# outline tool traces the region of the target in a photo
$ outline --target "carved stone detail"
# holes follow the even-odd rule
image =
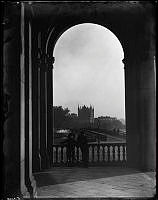
[[[41,49],[38,49],[38,57],[37,59],[38,67],[44,71],[48,71],[53,69],[53,65],[55,58],[50,56],[50,55],[45,53],[44,51],[43,53]]]

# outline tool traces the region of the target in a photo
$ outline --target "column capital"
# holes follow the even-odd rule
[[[55,60],[55,58],[44,52],[43,53],[41,49],[38,49],[38,53],[37,58],[38,67],[44,71],[48,72],[49,71],[53,69],[53,64]]]
[[[122,60],[123,64],[127,64],[127,58],[123,58]]]
[[[123,57],[122,62],[124,65],[124,69],[126,69],[127,59],[128,58],[124,58]]]

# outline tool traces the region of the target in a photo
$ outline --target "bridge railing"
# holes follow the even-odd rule
[[[99,144],[89,143],[89,165],[119,165],[126,164],[127,159],[126,152],[126,143],[120,143],[116,142],[118,143],[107,143]],[[66,145],[53,145],[50,154],[50,165],[53,166],[64,166],[68,164],[67,153],[67,149]],[[75,153],[74,151],[75,156],[74,165],[80,165],[82,161],[82,155],[81,151],[79,147],[75,147]]]

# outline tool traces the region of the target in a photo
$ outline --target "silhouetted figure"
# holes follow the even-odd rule
[[[75,160],[75,146],[76,142],[75,139],[75,135],[71,132],[68,136],[67,149],[67,157],[68,163],[73,164]]]
[[[86,136],[84,132],[82,130],[77,139],[77,143],[81,150],[82,154],[82,160],[84,164],[85,167],[88,167],[88,162],[89,154],[88,141]]]
[[[75,160],[75,144],[76,146],[75,136],[72,131],[71,131],[68,136],[66,140],[67,141],[65,141],[61,143],[66,143],[67,149],[67,154],[66,152],[67,156],[67,161],[68,165],[73,165]]]

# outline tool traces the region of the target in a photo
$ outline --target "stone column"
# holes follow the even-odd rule
[[[33,151],[32,144],[33,144],[32,141],[33,135],[32,137],[33,131],[33,123],[32,119],[33,121],[32,112],[32,104],[33,106],[32,101],[32,32],[31,23],[30,21],[28,25],[29,33],[29,78],[28,82],[29,86],[29,177],[31,185],[31,194],[32,196],[36,196],[36,183],[34,179],[34,177],[32,173],[33,173],[33,169],[32,164],[33,166],[32,153],[32,149]]]
[[[141,68],[140,79],[139,89],[140,97],[139,95],[140,101],[140,109],[141,113],[140,118],[140,151],[141,155],[140,160],[141,169],[146,170],[156,170],[156,95],[155,86],[156,80],[155,80],[154,59],[154,55],[150,55],[146,61],[142,62],[140,68]]]
[[[40,147],[41,163],[41,168],[44,169],[47,167],[47,163],[46,148],[46,107],[45,90],[45,72],[44,70],[40,70]]]
[[[53,137],[53,81],[52,72],[53,74],[52,69],[53,63],[50,63],[50,65],[47,72],[47,150],[49,157],[49,165],[50,167],[51,159],[50,161],[51,157],[51,155],[50,157],[52,151]]]
[[[127,139],[127,159],[129,167],[134,167],[145,170],[156,170],[156,115],[155,92],[155,81],[154,60],[154,56],[149,54],[150,50],[146,52],[148,53],[142,52],[142,58],[138,55],[133,56],[133,61],[129,59],[125,59],[125,76],[126,110],[126,117]]]
[[[51,107],[52,105],[53,97],[52,92],[53,94],[52,85],[52,70],[54,59],[47,54],[46,53],[44,47],[44,33],[40,32],[42,33],[39,33],[38,50],[38,75],[39,81],[38,79],[39,91],[39,105],[40,107],[38,108],[39,112],[39,123],[40,121],[39,131],[40,135],[39,136],[40,142],[39,140],[39,145],[41,160],[41,169],[44,169],[49,167],[49,151],[51,143],[52,122],[52,111]]]
[[[32,30],[33,28],[32,33],[32,132],[32,144],[33,152],[32,150],[33,168],[33,172],[39,172],[41,168],[41,164],[40,149],[40,92],[40,70],[38,67],[37,59],[38,55],[37,46],[38,48],[38,35],[33,25]]]
[[[25,130],[24,125],[25,127],[24,119],[25,121],[24,110],[24,51],[23,47],[24,43],[23,33],[24,29],[24,7],[20,7],[19,5],[15,4],[7,3],[5,9],[4,33],[3,62],[4,71],[3,72],[3,92],[5,99],[5,105],[4,138],[3,142],[4,164],[4,192],[5,198],[9,198],[18,197],[26,193],[27,189],[25,185]],[[21,25],[20,22],[20,15],[21,17]]]
[[[28,189],[29,193],[32,193],[32,189],[29,177],[29,48],[29,42],[28,31],[29,33],[28,26],[28,21],[27,23],[25,19],[24,28],[24,63],[24,97],[23,96],[24,102],[24,120],[25,138],[25,183]]]
[[[41,165],[41,169],[44,169],[48,167],[48,159],[49,161],[47,150],[47,56],[44,51],[43,49],[43,45],[41,45],[41,48],[39,50],[39,71],[40,83],[39,81],[40,86],[39,90],[40,98],[40,114],[39,112],[40,118],[40,147]],[[41,38],[41,44],[42,44],[42,36]]]
[[[130,59],[129,57],[125,57],[124,61],[125,73],[125,99],[126,119],[126,127],[127,139],[126,137],[127,143],[127,162],[129,167],[139,167],[140,155],[139,146],[140,148],[140,138],[138,125],[140,119],[138,110],[139,108],[137,100],[138,96],[138,92],[137,88],[138,82],[138,74],[136,69],[134,66],[134,60]]]
[[[36,191],[36,186],[33,175],[32,174],[32,50],[31,31],[31,25],[28,19],[26,18],[24,18],[24,32],[22,36],[23,37],[24,37],[23,53],[24,55],[24,67],[23,71],[24,75],[24,86],[21,91],[23,94],[23,89],[24,91],[23,99],[24,103],[24,119],[25,139],[25,184],[32,198]]]

